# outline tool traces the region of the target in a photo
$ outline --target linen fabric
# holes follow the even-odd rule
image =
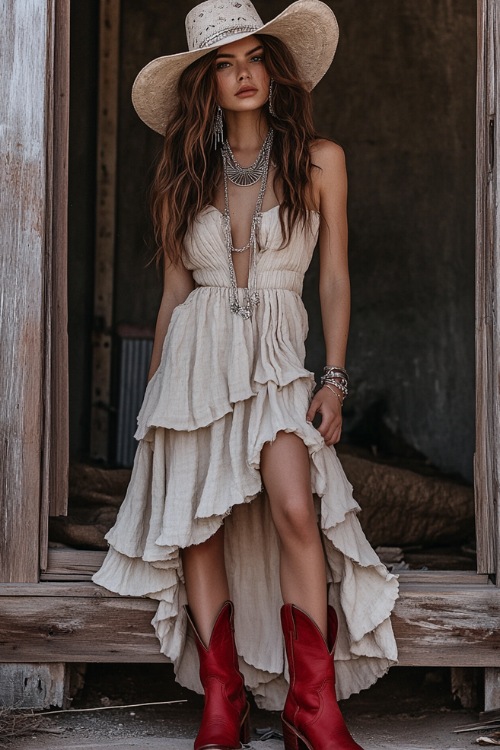
[[[153,623],[162,653],[173,663],[179,683],[201,693],[195,644],[187,632],[181,549],[207,540],[224,522],[226,566],[235,613],[236,644],[242,672],[260,707],[281,710],[286,696],[288,675],[280,624],[279,548],[259,470],[261,449],[281,431],[296,433],[304,442],[310,455],[311,483],[327,561],[328,599],[339,615],[339,633],[336,650],[337,696],[342,699],[370,685],[395,663],[398,655],[389,617],[399,590],[396,577],[388,572],[366,539],[357,517],[359,507],[333,447],[327,447],[319,432],[305,418],[314,386],[314,375],[304,367],[307,315],[301,299],[303,278],[312,257],[319,230],[319,214],[311,213],[309,226],[296,225],[286,247],[280,250],[282,239],[277,207],[263,213],[257,262],[257,285],[261,300],[248,321],[229,311],[230,285],[221,213],[210,205],[199,214],[185,241],[186,263],[198,287],[174,310],[164,343],[161,364],[147,387],[135,434],[139,442],[129,487],[115,524],[106,537],[111,547],[94,581],[112,591],[131,596],[145,596],[159,600]]]

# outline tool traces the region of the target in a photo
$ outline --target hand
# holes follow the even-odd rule
[[[321,423],[318,430],[324,439],[327,446],[333,445],[339,442],[341,434],[342,424],[342,408],[341,403],[335,394],[328,388],[322,387],[315,395],[310,404],[306,417],[311,423],[318,412],[321,416]]]

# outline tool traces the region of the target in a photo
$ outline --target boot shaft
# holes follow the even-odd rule
[[[333,644],[330,651],[320,630],[316,624],[304,611],[292,604],[285,604],[281,611],[282,626],[285,639],[285,645],[289,667],[291,691],[295,691],[297,685],[307,686],[308,690],[313,689],[328,680],[334,683],[335,679],[335,674],[333,658],[333,647],[335,642],[337,630],[337,617],[332,607],[328,607],[328,619],[329,641]]]
[[[213,679],[224,685],[224,691],[230,701],[234,701],[237,705],[246,703],[243,677],[240,672],[234,637],[234,611],[232,602],[227,601],[222,607],[215,621],[208,646],[204,644],[198,632],[187,607],[186,612],[194,637],[199,657],[200,667],[200,680],[206,693],[207,684]]]

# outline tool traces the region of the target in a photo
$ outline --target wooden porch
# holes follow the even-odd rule
[[[124,597],[106,591],[90,582],[90,576],[102,559],[103,553],[82,552],[82,560],[67,581],[46,580],[59,576],[50,566],[38,584],[4,584],[0,586],[2,616],[0,623],[0,662],[118,662],[164,662],[165,658],[158,652],[158,642],[150,623],[157,606],[157,602],[143,598]],[[393,612],[393,624],[398,645],[400,666],[500,667],[500,589],[493,585],[487,576],[466,572],[435,572],[404,572],[400,574],[401,594]]]

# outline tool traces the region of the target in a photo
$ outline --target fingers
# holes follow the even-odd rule
[[[312,422],[318,411],[321,404],[320,400],[315,397],[312,400],[306,415],[306,420],[312,423]]]
[[[326,446],[333,445],[339,442],[341,434],[342,422],[342,416],[338,400],[323,392],[319,391],[312,400],[305,418],[311,423],[318,412],[321,416],[321,423],[317,429],[324,439]]]
[[[340,439],[342,423],[341,419],[334,419],[330,424],[325,426],[325,432],[324,434],[320,432],[324,438],[326,445],[329,446],[338,443]]]

